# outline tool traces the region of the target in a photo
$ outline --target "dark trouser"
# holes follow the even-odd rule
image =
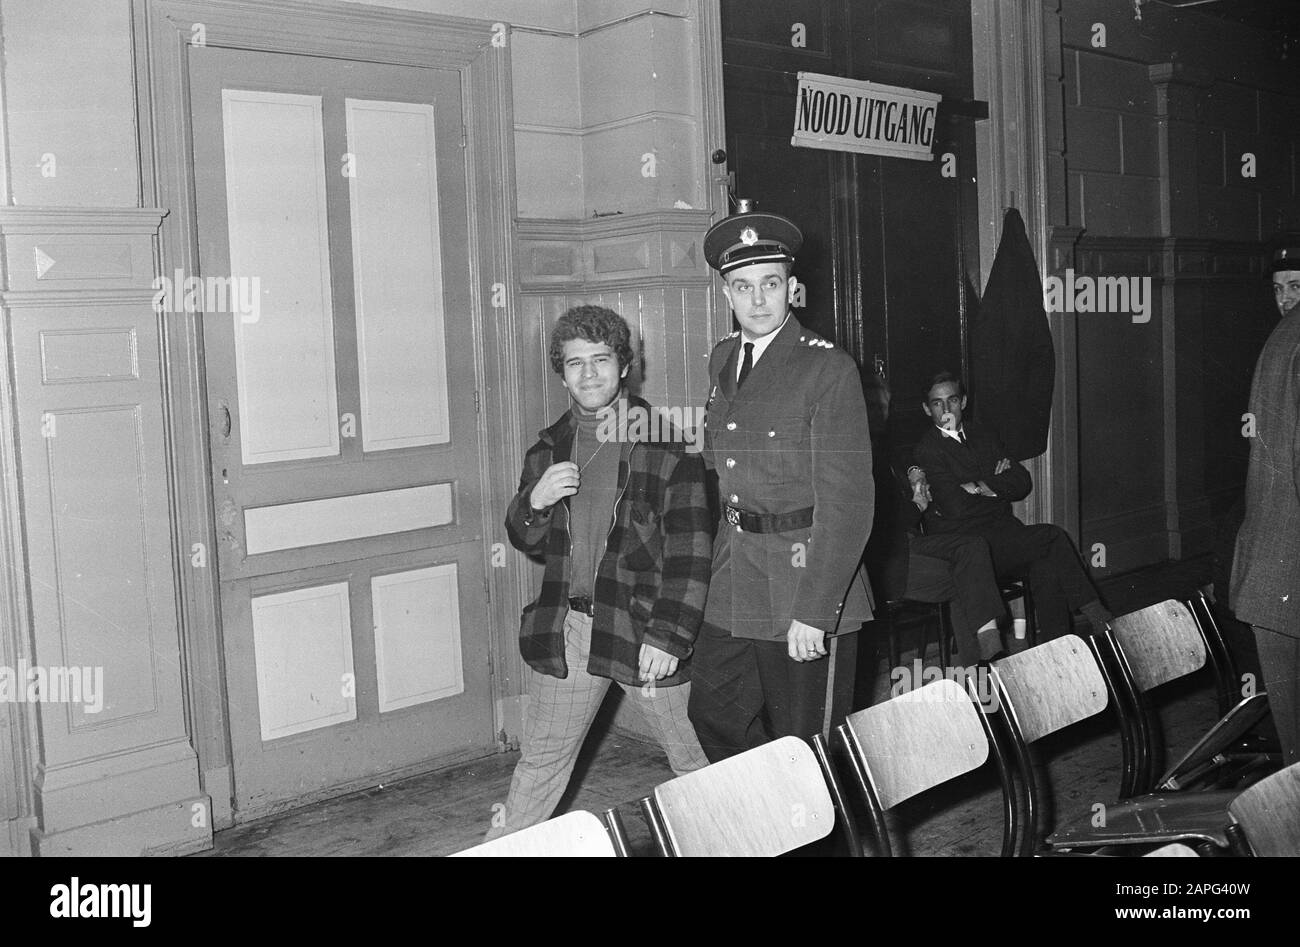
[[[988,544],[984,537],[964,534],[940,534],[910,538],[906,598],[924,602],[950,602],[950,613],[960,661],[966,667],[973,667],[982,657],[975,632],[982,626],[1005,615],[1006,609],[1000,593]]]
[[[1259,656],[1263,682],[1280,742],[1284,766],[1300,762],[1300,638],[1295,637],[1258,626],[1253,626]]]
[[[1011,517],[977,530],[988,542],[997,576],[1001,578],[1029,579],[1041,634],[1049,639],[1073,632],[1071,613],[1099,597],[1088,576],[1068,535],[1057,526],[1049,524],[1026,525]]]
[[[734,637],[726,630],[705,621],[701,628],[691,661],[691,692],[687,712],[708,760],[715,762],[789,734],[807,739],[820,732],[825,735],[851,710],[856,659],[857,633],[826,637],[827,656],[814,661],[798,662],[789,657],[786,641],[763,641]],[[831,706],[827,708],[828,677],[831,673]]]

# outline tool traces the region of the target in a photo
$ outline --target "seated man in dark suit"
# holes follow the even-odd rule
[[[959,659],[965,668],[998,657],[1004,651],[999,624],[1005,624],[1008,616],[996,579],[988,544],[981,536],[958,534],[923,535],[921,528],[922,516],[933,500],[925,471],[911,462],[911,450],[895,452],[893,487],[894,506],[889,522],[888,552],[875,575],[877,587],[887,599],[904,599],[934,603],[948,602]],[[897,474],[906,469],[906,478]]]
[[[915,449],[915,462],[927,472],[934,501],[925,519],[931,535],[966,534],[986,539],[998,577],[1028,579],[1031,584],[1040,629],[1048,639],[1072,632],[1071,611],[1081,611],[1098,632],[1112,616],[1100,600],[1067,534],[1054,524],[1024,525],[1012,512],[1010,503],[1025,498],[1033,487],[1030,475],[1021,464],[1010,459],[994,433],[962,420],[967,398],[960,378],[945,372],[933,378],[924,407],[934,423],[921,437]]]

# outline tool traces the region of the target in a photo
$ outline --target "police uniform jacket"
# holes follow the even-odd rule
[[[739,392],[735,381],[744,338],[737,331],[720,342],[710,355],[710,396],[706,412],[705,461],[716,470],[724,512],[714,544],[713,571],[704,619],[743,638],[785,642],[792,618],[830,633],[855,631],[872,617],[873,602],[862,559],[874,515],[874,489],[868,421],[859,372],[851,356],[805,328],[791,315],[753,368]],[[726,505],[755,514],[788,514],[811,507],[812,525],[775,532],[749,532],[727,521]]]

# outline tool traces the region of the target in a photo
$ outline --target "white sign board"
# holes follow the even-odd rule
[[[941,98],[939,94],[800,71],[792,143],[796,146],[892,156],[920,160],[931,160],[937,110]]]

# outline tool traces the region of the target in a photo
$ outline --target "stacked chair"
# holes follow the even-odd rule
[[[872,824],[878,851],[885,856],[894,853],[884,813],[910,798],[984,766],[992,750],[1002,783],[1004,829],[1002,855],[1013,855],[1017,815],[1011,803],[1011,774],[987,719],[965,689],[953,680],[941,679],[849,716],[836,732],[848,758]]]
[[[862,855],[856,824],[819,735],[811,745],[795,737],[785,737],[664,783],[639,802],[660,855],[667,857],[720,856],[776,856],[827,838],[839,822],[851,856]],[[611,809],[606,816],[621,849],[626,851],[626,837],[616,811]]]
[[[1277,767],[1277,755],[1264,752],[1237,752],[1242,735],[1256,725],[1267,711],[1266,698],[1258,694],[1237,702],[1176,764],[1155,777],[1156,728],[1146,693],[1205,666],[1210,647],[1189,607],[1173,600],[1116,619],[1106,634],[1085,644],[1073,634],[994,663],[994,675],[1019,781],[1017,803],[1023,813],[1020,854],[1086,851],[1112,853],[1117,847],[1151,845],[1180,841],[1198,846],[1204,855],[1234,850],[1228,807],[1242,789]],[[1036,783],[1028,747],[1037,740],[1109,708],[1117,715],[1123,753],[1120,799],[1091,807],[1044,838],[1041,825],[1041,794]]]
[[[531,827],[457,853],[450,857],[613,857],[617,854],[613,841],[599,818],[590,812],[578,810],[557,817]]]
[[[885,814],[903,802],[993,762],[1001,785],[1002,856],[1147,854],[1156,857],[1194,857],[1198,855],[1300,855],[1300,764],[1278,771],[1278,754],[1249,735],[1268,714],[1266,697],[1250,694],[1234,702],[1235,672],[1205,601],[1167,601],[1115,619],[1105,634],[1087,640],[1068,634],[980,668],[992,676],[994,700],[982,706],[971,687],[946,678],[853,714],[836,730],[837,748],[855,784],[876,854],[895,853]],[[810,742],[788,736],[665,783],[639,802],[658,853],[664,856],[774,856],[827,839],[839,827],[850,855],[864,854],[853,806],[849,804],[827,745],[819,734]],[[1035,774],[1033,747],[1039,740],[1108,711],[1115,715],[1122,749],[1120,798],[1089,808],[1047,835],[1043,815],[1045,799]],[[575,812],[457,854],[472,857],[547,855],[612,856],[629,854],[627,834],[617,810],[610,809],[603,822],[590,812]],[[1173,766],[1160,767],[1160,727],[1148,695],[1162,686],[1208,666],[1215,674],[1223,715]]]

